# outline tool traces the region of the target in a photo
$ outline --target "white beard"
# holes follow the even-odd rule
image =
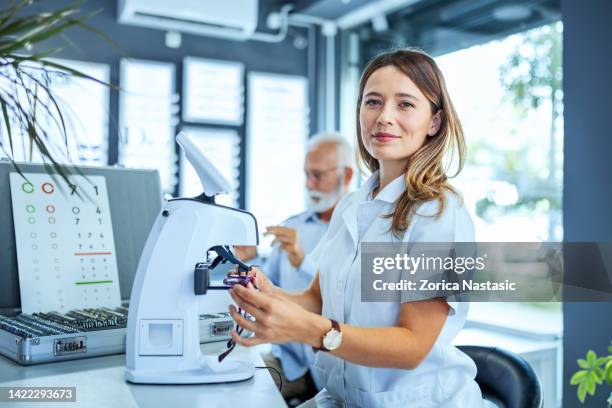
[[[308,191],[309,200],[308,204],[308,208],[314,212],[319,213],[324,212],[336,205],[344,193],[342,183],[340,179],[338,181],[338,187],[335,191],[328,193],[324,193],[317,191]]]

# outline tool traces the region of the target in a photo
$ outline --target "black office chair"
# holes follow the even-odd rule
[[[543,398],[541,384],[536,374],[529,364],[520,356],[505,350],[494,347],[468,346],[457,346],[473,359],[477,367],[476,381],[479,385],[485,398],[504,408],[543,408]]]

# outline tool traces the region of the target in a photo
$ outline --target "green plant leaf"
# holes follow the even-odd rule
[[[578,388],[577,393],[578,399],[579,399],[581,403],[583,403],[586,397],[587,387],[586,383],[588,382],[585,381],[581,382]]]
[[[587,370],[581,370],[575,373],[574,373],[570,380],[570,384],[573,385],[577,385],[581,383],[586,376],[588,372]]]
[[[37,147],[40,151],[44,158],[48,158],[51,163],[53,168],[68,185],[70,185],[69,174],[66,168],[59,163],[55,160],[42,139],[41,139],[36,130],[34,123],[30,123],[28,127],[28,131],[31,141],[35,143]]]
[[[107,83],[96,78],[83,73],[79,71],[66,66],[61,64],[46,60],[39,61],[42,65],[52,67],[62,71],[64,71],[74,76],[87,79],[108,87],[112,89],[116,89],[115,85]]]
[[[25,6],[26,6],[29,0],[22,0],[18,2],[4,10],[0,11],[0,31],[5,24],[5,23],[10,22],[19,11]]]
[[[4,37],[11,35],[12,36],[19,33],[23,33],[15,40],[20,42],[38,33],[47,29],[52,26],[65,16],[61,11],[56,13],[48,13],[44,15],[30,16],[16,19],[11,23],[0,30],[0,34]]]
[[[49,173],[53,172],[52,177],[60,177],[70,184],[68,168],[58,162],[51,153],[55,148],[55,142],[49,138],[47,131],[48,122],[40,123],[42,116],[47,116],[58,129],[63,137],[63,145],[67,149],[67,134],[61,107],[57,102],[51,91],[47,77],[39,81],[35,75],[30,75],[21,64],[37,61],[45,72],[55,69],[66,75],[84,78],[117,90],[117,87],[65,66],[45,59],[59,52],[59,48],[38,51],[31,55],[17,55],[16,53],[30,45],[40,43],[50,38],[63,35],[66,30],[73,27],[92,32],[119,49],[119,46],[108,36],[87,24],[85,21],[101,11],[80,14],[79,6],[85,2],[81,0],[54,11],[41,13],[35,8],[32,14],[30,6],[38,0],[4,0],[10,4],[0,6],[0,79],[8,79],[10,83],[8,87],[0,89],[0,109],[7,127],[7,143],[0,142],[0,148],[5,151],[18,172],[24,177],[14,160],[12,146],[17,135],[29,141],[31,152],[35,146],[42,155],[45,168]],[[77,165],[72,171],[80,174],[82,172]],[[25,98],[20,98],[21,92],[25,93]],[[32,80],[35,86],[30,86]],[[9,146],[10,153],[6,152]]]
[[[605,368],[606,374],[606,380],[608,384],[612,385],[612,360],[609,360],[606,364]]]
[[[4,123],[7,130],[7,134],[9,142],[9,144],[11,152],[11,158],[14,154],[13,143],[12,132],[12,128],[10,123],[7,109],[6,105],[6,101],[2,98],[0,98],[0,106],[1,106]]]
[[[35,54],[34,54],[27,56],[28,60],[33,61],[38,61],[43,59],[48,58],[60,52],[65,48],[62,47],[56,47],[46,51]]]
[[[44,41],[52,37],[57,35],[65,30],[70,27],[77,24],[74,22],[66,21],[54,26],[47,29],[38,29],[30,35],[22,37],[14,42],[8,46],[4,47],[0,47],[0,52],[7,54],[21,49],[25,47],[29,44],[33,44]]]
[[[4,32],[0,31],[0,36],[6,36],[9,32],[30,30],[13,41],[6,46],[0,47],[0,52],[7,54],[20,49],[24,47],[28,44],[34,44],[43,41],[64,31],[69,27],[81,25],[87,25],[83,22],[98,12],[94,12],[83,15],[77,19],[69,19],[68,17],[79,12],[77,8],[67,7],[52,13],[44,13],[34,16],[29,16],[13,23],[14,27],[5,28]]]
[[[589,350],[587,353],[586,358],[587,362],[592,366],[594,366],[595,360],[597,359],[597,355],[596,354],[593,350]]]
[[[112,39],[112,38],[99,30],[90,25],[85,24],[80,20],[75,23],[82,28],[95,34],[99,36],[111,44],[121,52],[125,56],[127,56],[127,53],[123,47]],[[93,15],[97,14],[103,10],[96,10]]]
[[[64,145],[67,150],[68,148],[68,132],[67,132],[65,120],[59,105],[50,88],[47,83],[41,81],[33,75],[24,70],[22,73],[35,83],[37,87],[41,87],[53,106],[54,111],[51,110],[48,105],[39,100],[38,101],[44,108],[49,118],[51,118],[59,130],[61,135],[64,140]],[[46,71],[44,75],[49,75]]]
[[[30,157],[32,153],[34,145],[38,147],[44,159],[51,161],[52,165],[52,169],[68,182],[67,173],[61,164],[54,160],[44,143],[43,138],[47,138],[44,130],[37,131],[36,126],[36,120],[35,110],[30,106],[27,111],[16,97],[16,92],[13,94],[0,94],[0,99],[8,100],[12,101],[5,105],[8,109],[13,112],[14,118],[16,118],[23,133],[27,135],[29,143]],[[25,178],[18,166],[11,157],[11,161],[20,175]],[[15,80],[11,81],[16,87],[20,84]],[[31,104],[34,100],[29,99]]]
[[[591,372],[593,375],[593,377],[597,383],[598,384],[602,384],[604,377],[605,379],[605,374],[604,370],[599,367],[595,367]]]
[[[588,360],[582,359],[578,359],[577,361],[579,366],[584,369],[590,369],[591,367],[591,365],[586,361]]]
[[[586,384],[587,393],[592,396],[593,395],[594,395],[596,387],[596,381],[595,381],[593,376],[589,376],[587,381],[586,382],[587,386]]]
[[[43,40],[38,36],[42,33],[47,32],[55,27],[69,16],[78,12],[78,9],[68,7],[52,12],[44,13],[24,17],[16,19],[11,23],[0,30],[0,36],[4,37],[25,31],[22,35],[12,41],[11,47],[5,48],[0,48],[0,51],[8,53],[10,49],[17,49],[22,47],[27,43],[35,43]],[[17,46],[19,48],[13,48],[13,45]]]

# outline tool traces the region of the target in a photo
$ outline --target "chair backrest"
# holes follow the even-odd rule
[[[492,401],[497,402],[508,408],[541,408],[543,404],[543,398],[541,384],[536,374],[529,364],[521,357],[514,353],[494,347],[470,346],[457,346],[473,359],[477,367],[476,381],[479,385],[485,398],[489,397]]]

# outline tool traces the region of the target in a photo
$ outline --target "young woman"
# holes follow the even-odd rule
[[[423,52],[411,48],[380,54],[368,64],[361,78],[357,108],[357,137],[360,159],[373,174],[360,190],[344,197],[336,207],[328,231],[312,255],[318,263],[318,273],[308,289],[301,293],[288,293],[272,285],[258,269],[254,273],[257,292],[250,283],[246,288],[237,286],[229,292],[238,306],[256,318],[255,322],[244,319],[233,305],[229,310],[238,324],[256,334],[250,338],[242,338],[233,332],[234,342],[247,346],[263,343],[301,342],[319,350],[315,365],[325,387],[304,406],[428,407],[482,407],[483,403],[481,392],[475,381],[476,367],[469,357],[450,344],[464,324],[469,304],[452,302],[441,298],[420,301],[367,303],[361,301],[361,242],[474,242],[473,225],[459,195],[447,181],[446,166],[447,153],[454,153],[460,170],[464,159],[465,145],[461,126],[447,91],[442,74],[433,59]]]

